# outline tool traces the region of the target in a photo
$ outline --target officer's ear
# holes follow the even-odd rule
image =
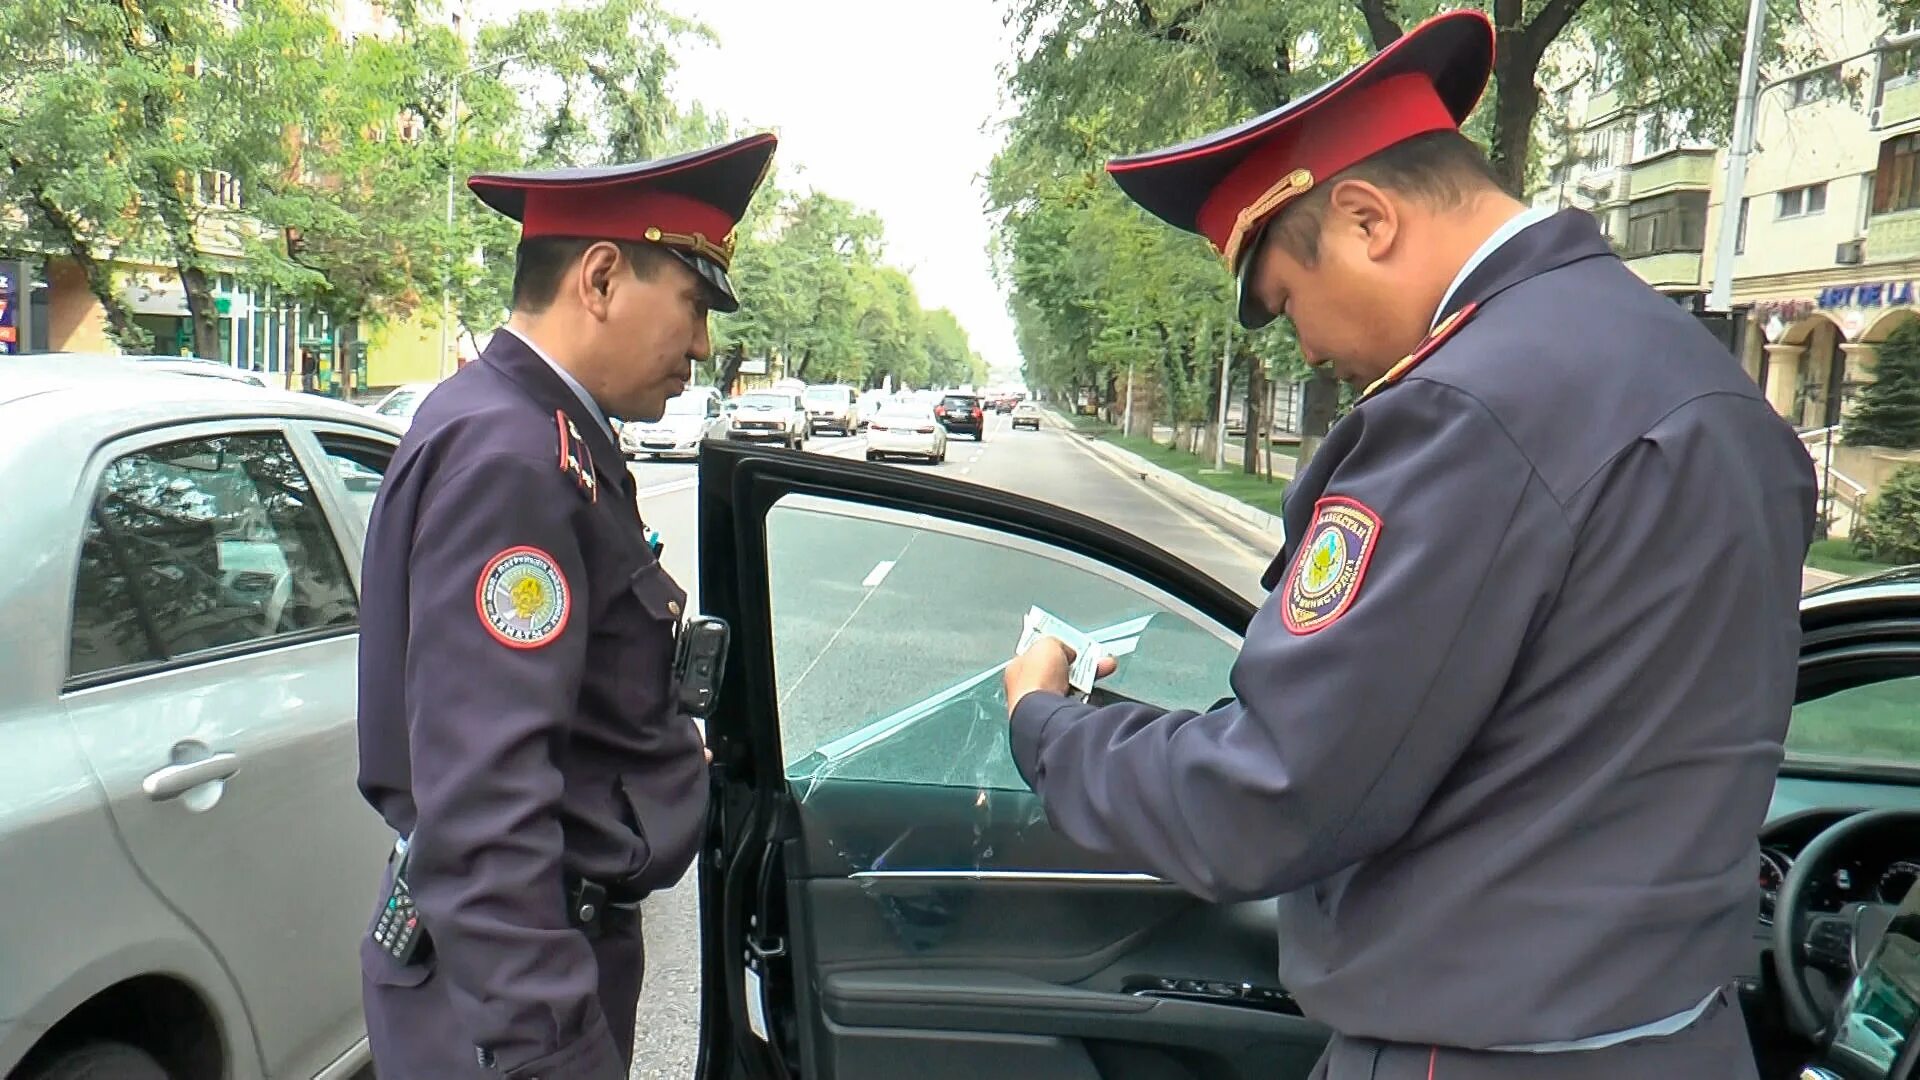
[[[1380,262],[1392,251],[1401,222],[1398,204],[1379,186],[1362,179],[1337,180],[1329,193],[1324,236],[1329,234],[1344,237],[1359,244],[1370,261]]]
[[[577,272],[574,277],[579,302],[588,312],[599,318],[605,318],[611,305],[611,289],[622,264],[622,257],[617,245],[603,241],[591,245],[582,255]]]

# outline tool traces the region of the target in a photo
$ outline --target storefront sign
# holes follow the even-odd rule
[[[17,305],[17,292],[15,280],[11,275],[0,273],[0,354],[12,354],[19,351]]]
[[[1910,281],[1896,282],[1880,282],[1828,287],[1820,291],[1817,302],[1819,308],[1856,307],[1863,308],[1906,305],[1914,302],[1914,283]]]

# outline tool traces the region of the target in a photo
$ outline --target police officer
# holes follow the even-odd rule
[[[1287,315],[1309,363],[1331,366],[1360,396],[1286,493],[1284,546],[1231,677],[1234,700],[1207,714],[1129,705],[1094,708],[1065,697],[1066,646],[1045,639],[1006,670],[1013,752],[1056,827],[1081,845],[1128,859],[1214,901],[1280,897],[1281,980],[1305,1011],[1337,1032],[1316,1072],[1326,1080],[1750,1078],[1756,1070],[1728,983],[1754,964],[1756,841],[1781,753],[1795,684],[1800,570],[1814,522],[1812,463],[1722,345],[1625,268],[1585,212],[1534,213],[1504,192],[1477,149],[1458,132],[1489,77],[1495,35],[1480,12],[1437,16],[1339,80],[1274,112],[1191,144],[1111,162],[1109,171],[1130,197],[1171,225],[1203,234],[1239,277],[1240,321],[1253,328]]]
[[[769,165],[776,139],[764,134],[691,155],[637,165],[472,177],[470,187],[487,205],[521,223],[510,319],[479,357],[427,397],[394,458],[373,511],[365,553],[360,663],[360,789],[402,840],[404,881],[426,944],[404,958],[371,931],[360,946],[371,1050],[383,1080],[507,1077],[517,1080],[625,1080],[643,966],[638,901],[680,878],[698,849],[707,804],[704,746],[693,720],[677,711],[671,667],[685,597],[646,542],[632,481],[608,419],[656,420],[708,350],[708,311],[738,308],[727,274],[734,228]],[[389,879],[379,893],[383,912],[394,892]]]

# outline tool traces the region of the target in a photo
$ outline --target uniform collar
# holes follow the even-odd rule
[[[1613,251],[1590,215],[1579,209],[1568,209],[1522,224],[1495,244],[1489,241],[1463,269],[1435,315],[1433,326],[1439,326],[1447,317],[1471,305],[1483,305],[1499,293],[1519,283],[1585,259],[1613,255]],[[1510,227],[1533,212],[1529,211],[1508,222]]]
[[[545,363],[571,390],[585,406],[599,428],[611,430],[607,417],[591,395],[578,380],[529,337],[509,326],[501,326],[500,331],[514,336]]]
[[[517,332],[495,332],[480,359],[520,385],[536,403],[547,409],[565,412],[581,431],[596,471],[623,487],[631,482],[631,475],[624,467],[624,457],[614,442],[611,429],[591,400],[561,369]]]
[[[1486,238],[1462,266],[1448,287],[1430,323],[1430,330],[1437,327],[1449,308],[1449,302],[1472,272],[1485,262],[1493,253],[1522,231],[1535,224],[1548,220],[1553,215],[1549,210],[1535,207],[1518,212]]]

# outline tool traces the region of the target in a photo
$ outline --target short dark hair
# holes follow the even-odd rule
[[[557,296],[563,276],[595,243],[612,243],[621,251],[636,275],[644,280],[653,278],[673,256],[669,251],[650,243],[575,237],[544,236],[532,239],[524,239],[517,245],[511,300],[513,310],[538,315],[548,308]]]
[[[1316,185],[1275,217],[1267,230],[1275,242],[1305,266],[1317,263],[1320,236],[1332,186],[1341,180],[1361,180],[1422,200],[1442,209],[1458,206],[1470,196],[1490,190],[1506,191],[1506,184],[1477,145],[1456,130],[1445,130],[1421,135],[1396,144]]]

